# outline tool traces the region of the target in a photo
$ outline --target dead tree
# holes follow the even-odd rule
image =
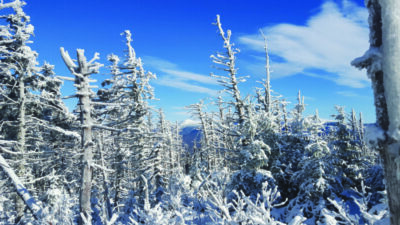
[[[81,222],[86,221],[91,221],[89,220],[91,213],[91,201],[92,175],[92,164],[94,144],[92,135],[93,123],[91,112],[93,107],[91,100],[95,93],[91,91],[90,83],[95,81],[90,79],[90,75],[97,73],[99,69],[102,65],[93,61],[99,59],[97,52],[91,61],[90,59],[89,63],[84,55],[84,49],[77,49],[77,61],[78,65],[76,65],[67,52],[62,48],[60,48],[62,59],[63,58],[64,62],[70,71],[75,77],[74,79],[70,78],[63,78],[69,80],[74,80],[77,91],[75,97],[79,98],[79,110],[81,126],[81,144],[83,155],[81,162],[82,164],[82,173],[80,195],[80,211],[82,219]]]
[[[224,43],[225,53],[218,53],[215,55],[211,55],[213,62],[219,66],[218,69],[228,72],[228,75],[224,76],[210,74],[214,77],[218,79],[218,81],[232,97],[234,101],[232,104],[234,105],[236,114],[238,115],[239,123],[241,126],[244,122],[245,118],[245,105],[240,93],[239,89],[238,84],[245,81],[245,77],[237,77],[236,59],[236,55],[239,51],[239,49],[235,48],[233,43],[231,43],[231,30],[224,31],[221,24],[219,15],[217,15],[216,24],[215,24],[218,28],[219,33]]]
[[[264,89],[265,95],[263,100],[264,110],[268,113],[272,112],[271,111],[271,96],[270,77],[270,66],[268,50],[268,45],[266,36],[264,34],[260,28],[260,32],[264,40],[264,47],[266,58],[266,63],[265,67],[266,71],[266,79],[264,84],[263,84],[265,91]]]

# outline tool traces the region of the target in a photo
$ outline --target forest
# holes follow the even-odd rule
[[[241,224],[391,224],[390,200],[384,177],[386,159],[381,154],[388,128],[381,125],[388,122],[378,115],[378,124],[365,124],[361,113],[335,105],[336,112],[329,121],[320,118],[317,109],[314,115],[303,115],[306,105],[300,90],[292,90],[298,94],[297,102],[291,104],[271,90],[267,34],[260,34],[265,40],[265,78],[252,96],[244,96],[240,91],[240,85],[247,78],[239,76],[236,64],[238,50],[231,41],[232,32],[224,27],[218,14],[215,23],[221,45],[210,58],[220,72],[212,75],[224,89],[220,96],[211,100],[199,100],[186,108],[200,124],[185,128],[178,123],[166,120],[163,111],[152,106],[151,101],[156,98],[152,85],[157,76],[144,68],[142,60],[136,53],[132,44],[133,36],[129,30],[123,32],[122,37],[125,43],[125,55],[109,54],[103,66],[97,54],[88,59],[83,49],[79,49],[72,56],[61,46],[60,55],[71,74],[55,74],[53,65],[47,63],[39,64],[31,39],[34,28],[23,8],[26,3],[22,0],[0,2],[0,224],[228,224],[232,225]],[[366,54],[352,62],[354,66],[367,69],[369,74],[382,73],[372,60],[380,55],[374,47],[379,46],[371,36],[371,48]],[[98,87],[93,84],[100,68],[106,68],[110,77],[101,81]],[[63,96],[61,88],[65,82],[74,83],[75,95]],[[367,0],[367,5],[374,19],[378,0]],[[70,110],[63,101],[68,98],[79,99],[75,109]],[[379,75],[370,77],[375,83],[375,93],[379,93]],[[379,109],[382,98],[377,98],[375,102]],[[372,18],[369,24],[374,27]]]

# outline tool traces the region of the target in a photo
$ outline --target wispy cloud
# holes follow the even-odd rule
[[[264,27],[263,31],[267,36],[270,54],[281,59],[277,62],[272,61],[271,65],[273,72],[271,77],[278,77],[289,76],[301,73],[312,76],[333,80],[338,84],[355,88],[366,87],[369,83],[364,71],[360,71],[352,67],[350,63],[353,59],[363,54],[368,47],[368,30],[367,19],[368,15],[366,9],[355,4],[347,0],[343,0],[340,5],[328,0],[323,4],[319,13],[309,18],[306,25],[302,26],[290,24],[279,24],[272,26]],[[239,38],[239,42],[249,49],[262,52],[264,43],[259,34],[243,35]],[[250,65],[248,68],[254,71],[263,71],[264,68],[261,60],[259,63]]]
[[[179,66],[167,60],[162,59],[155,57],[151,57],[147,56],[149,57],[144,57],[144,60],[147,65],[160,72],[158,73],[159,77],[156,83],[163,86],[166,86],[190,92],[202,93],[214,96],[218,94],[217,90],[210,88],[210,85],[218,85],[218,83],[213,77],[196,73],[191,72],[180,69]]]
[[[160,77],[156,82],[157,84],[170,87],[175,88],[186,91],[191,92],[207,94],[213,96],[218,96],[218,91],[210,88],[194,84],[191,84],[185,81],[184,81],[177,79],[171,79],[168,77]]]
[[[360,95],[352,91],[339,91],[335,93],[338,93],[336,94],[346,97],[360,97]]]
[[[218,84],[217,80],[216,80],[210,76],[207,76],[190,72],[186,71],[179,70],[175,69],[159,69],[166,74],[171,75],[176,78],[187,81],[193,81],[205,84],[209,84],[216,85]]]
[[[149,56],[145,56],[144,58],[143,56],[143,61],[145,65],[145,66],[149,66],[153,68],[159,68],[157,69],[166,68],[170,69],[172,68],[176,68],[177,66],[177,65],[171,62],[157,57]]]

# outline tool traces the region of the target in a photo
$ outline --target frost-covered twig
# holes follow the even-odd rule
[[[347,210],[342,207],[342,205],[339,205],[338,202],[329,198],[327,200],[336,208],[337,212],[330,212],[337,217],[338,217],[342,219],[347,223],[345,224],[358,224],[358,216],[353,216],[348,213]],[[322,209],[325,210],[325,213],[329,212],[325,209]]]
[[[103,166],[93,163],[90,165],[95,168],[99,169],[103,171],[110,172],[115,172],[115,170],[109,169]]]
[[[21,155],[25,153],[19,152],[10,151],[5,148],[1,146],[0,145],[0,150],[4,152],[5,153],[13,155]]]
[[[49,130],[57,132],[64,135],[76,138],[76,139],[80,139],[82,137],[76,132],[63,129],[62,128],[57,126],[53,126],[46,124],[46,121],[41,120],[35,117],[29,117],[37,122],[43,127]]]

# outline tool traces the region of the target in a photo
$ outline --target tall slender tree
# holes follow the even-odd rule
[[[260,32],[264,40],[264,47],[266,59],[265,70],[266,68],[266,78],[264,84],[264,97],[262,103],[264,107],[264,109],[267,113],[271,112],[271,104],[272,106],[271,95],[270,76],[270,61],[268,51],[268,45],[267,38],[264,34],[262,30],[260,28]]]
[[[201,126],[202,138],[201,149],[202,149],[200,154],[201,156],[201,160],[206,163],[207,171],[208,172],[210,172],[211,162],[211,152],[212,150],[210,133],[211,131],[208,123],[208,119],[206,114],[204,111],[204,101],[200,101],[199,103],[188,106],[192,113],[194,117],[195,116],[200,120]]]
[[[238,117],[239,124],[243,124],[245,117],[245,105],[240,93],[238,84],[245,81],[245,77],[237,77],[236,59],[236,55],[239,51],[239,49],[235,48],[233,43],[231,43],[231,30],[224,31],[221,24],[219,15],[217,15],[216,21],[216,25],[218,29],[220,35],[223,40],[224,44],[225,53],[219,53],[215,55],[211,55],[213,62],[219,66],[223,66],[220,69],[228,72],[228,75],[216,75],[212,74],[212,76],[217,78],[220,84],[225,87],[225,91],[229,93],[232,96],[233,100],[232,104],[235,109],[235,113]]]
[[[93,74],[98,73],[99,69],[102,65],[94,61],[100,59],[97,52],[91,61],[87,61],[83,49],[77,49],[77,64],[72,60],[68,53],[64,48],[60,48],[61,54],[65,64],[71,73],[75,75],[74,82],[77,89],[76,96],[79,100],[78,107],[79,105],[79,110],[81,126],[81,145],[83,153],[81,162],[82,164],[82,172],[80,194],[80,208],[81,218],[80,223],[82,224],[91,218],[91,199],[92,183],[93,161],[93,151],[94,149],[93,134],[92,130],[94,127],[92,115],[93,108],[92,99],[95,93],[91,89],[90,82],[95,81],[90,79],[90,75]]]

